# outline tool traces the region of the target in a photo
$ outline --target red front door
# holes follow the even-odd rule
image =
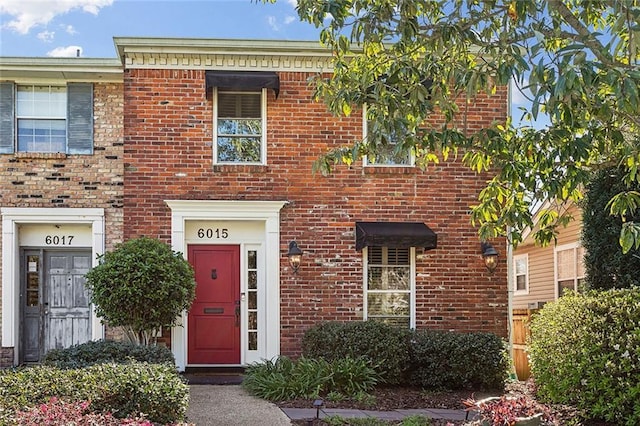
[[[188,364],[240,364],[240,270],[239,265],[240,255],[239,246],[195,245],[190,245],[188,249],[188,258],[195,271],[196,285],[196,297],[188,315]]]

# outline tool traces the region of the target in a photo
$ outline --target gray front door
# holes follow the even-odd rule
[[[39,362],[42,356],[51,349],[68,347],[72,345],[88,341],[91,335],[90,320],[90,309],[87,291],[84,285],[85,277],[91,266],[91,251],[23,250],[22,331],[22,362]]]

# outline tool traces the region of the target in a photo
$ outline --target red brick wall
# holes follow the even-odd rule
[[[350,118],[336,118],[327,113],[325,105],[312,102],[307,80],[312,74],[280,72],[281,91],[277,100],[271,90],[268,95],[268,166],[212,166],[212,100],[205,95],[204,72],[191,70],[132,70],[125,73],[125,239],[147,234],[170,242],[170,212],[163,199],[284,200],[291,202],[281,210],[281,348],[284,355],[298,355],[303,331],[320,320],[362,320],[362,256],[354,247],[354,221],[417,221],[427,223],[438,235],[438,248],[417,259],[417,327],[467,331],[490,331],[506,337],[507,293],[504,241],[494,242],[501,255],[501,263],[494,275],[488,275],[481,259],[477,232],[469,223],[469,210],[488,176],[478,176],[454,160],[428,169],[363,168],[360,163],[348,167],[340,164],[329,177],[311,174],[312,162],[329,148],[346,144],[362,137],[362,115],[356,112]],[[506,88],[491,98],[484,97],[470,108],[467,123],[472,129],[506,118]],[[304,253],[299,273],[291,276],[285,254],[289,240],[297,240]]]

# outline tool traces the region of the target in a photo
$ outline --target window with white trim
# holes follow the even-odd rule
[[[215,88],[214,93],[215,104],[214,109],[214,128],[215,132],[214,139],[214,163],[219,164],[266,164],[266,145],[265,141],[266,129],[266,88],[259,91],[229,91]]]
[[[581,290],[585,275],[584,270],[584,250],[582,246],[578,245],[564,245],[556,248],[555,253],[555,277],[557,293],[559,298],[568,290],[572,290],[577,291]]]
[[[415,284],[414,273],[415,267],[413,262],[415,249],[411,248],[395,248],[370,246],[363,249],[365,264],[365,276],[364,319],[376,319],[395,326],[408,328],[413,326],[414,310],[414,291]]]
[[[65,85],[48,85],[16,84],[12,82],[0,82],[0,154],[19,152],[81,154],[93,154],[93,85],[88,83],[69,83]]]
[[[376,154],[364,158],[364,166],[414,166],[414,156],[408,151],[400,149],[399,142],[403,135],[396,132],[389,134],[379,131],[376,128],[374,123],[367,120],[365,107],[363,114],[364,125],[363,128],[363,136],[366,140],[369,137],[379,137],[381,142],[376,144],[377,148]]]
[[[19,152],[66,152],[66,114],[67,96],[66,87],[53,86],[17,85],[16,109],[17,121],[17,143]]]
[[[514,265],[513,264],[514,277],[513,281],[514,285],[514,293],[528,293],[529,278],[528,273],[528,254],[523,254],[521,255],[515,255],[513,259]]]

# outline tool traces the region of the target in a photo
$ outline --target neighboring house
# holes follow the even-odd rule
[[[107,219],[113,206],[106,201],[123,194],[122,228],[106,229],[107,250],[112,242],[144,235],[159,238],[184,254],[196,270],[197,287],[195,304],[181,317],[181,325],[165,331],[160,340],[171,347],[180,370],[201,366],[238,366],[280,355],[299,356],[304,331],[320,321],[382,320],[404,327],[464,331],[487,331],[506,337],[508,311],[506,248],[504,240],[492,241],[500,256],[497,270],[491,275],[483,264],[478,236],[469,219],[469,210],[490,175],[477,175],[453,159],[420,171],[409,158],[378,158],[376,164],[337,165],[333,173],[326,177],[312,173],[312,163],[328,150],[362,138],[368,132],[362,111],[340,119],[327,112],[325,105],[313,101],[309,79],[320,72],[330,72],[330,52],[311,42],[144,38],[115,38],[122,80],[120,111],[109,117],[94,117],[94,132],[111,119],[121,122],[120,147],[110,145],[92,155],[63,154],[66,168],[77,158],[82,164],[76,173],[97,173],[95,179],[78,178],[79,182],[104,182],[110,173],[97,171],[90,162],[110,159],[123,168],[124,186],[91,185],[97,189],[79,191],[83,208],[103,208]],[[15,354],[21,331],[13,322],[22,311],[18,303],[19,269],[21,252],[32,249],[47,250],[39,241],[23,246],[18,236],[7,237],[13,245],[3,250],[3,262],[13,265],[13,273],[3,280],[2,351]],[[507,88],[500,88],[494,96],[482,95],[468,110],[464,124],[471,131],[507,119]],[[19,153],[0,155],[4,175],[0,203],[4,217],[12,217],[15,206],[38,207],[45,202],[20,205],[27,187],[8,183],[30,172],[10,168],[22,161]],[[294,272],[287,255],[292,240],[303,250],[299,268]],[[8,79],[3,70],[6,59],[0,58],[0,80],[19,83],[17,74]],[[42,197],[57,198],[56,188],[41,187]],[[105,106],[95,94],[94,114]],[[4,315],[5,297],[14,310]],[[17,200],[12,205],[4,194],[10,191]],[[428,124],[440,126],[443,119],[436,117]],[[59,67],[53,59],[49,68]]]
[[[539,309],[547,302],[555,300],[567,289],[578,290],[584,278],[584,251],[581,244],[582,218],[581,209],[574,204],[561,207],[561,212],[571,215],[574,219],[565,227],[560,227],[556,243],[552,242],[544,247],[535,244],[532,231],[526,234],[524,240],[513,252],[512,280],[513,300],[513,309]]]
[[[104,337],[104,329],[91,310],[84,285],[84,275],[96,261],[96,256],[122,240],[123,196],[123,69],[115,59],[0,58],[0,207],[2,239],[1,244],[1,333],[0,366],[40,361],[41,356],[49,349]]]

